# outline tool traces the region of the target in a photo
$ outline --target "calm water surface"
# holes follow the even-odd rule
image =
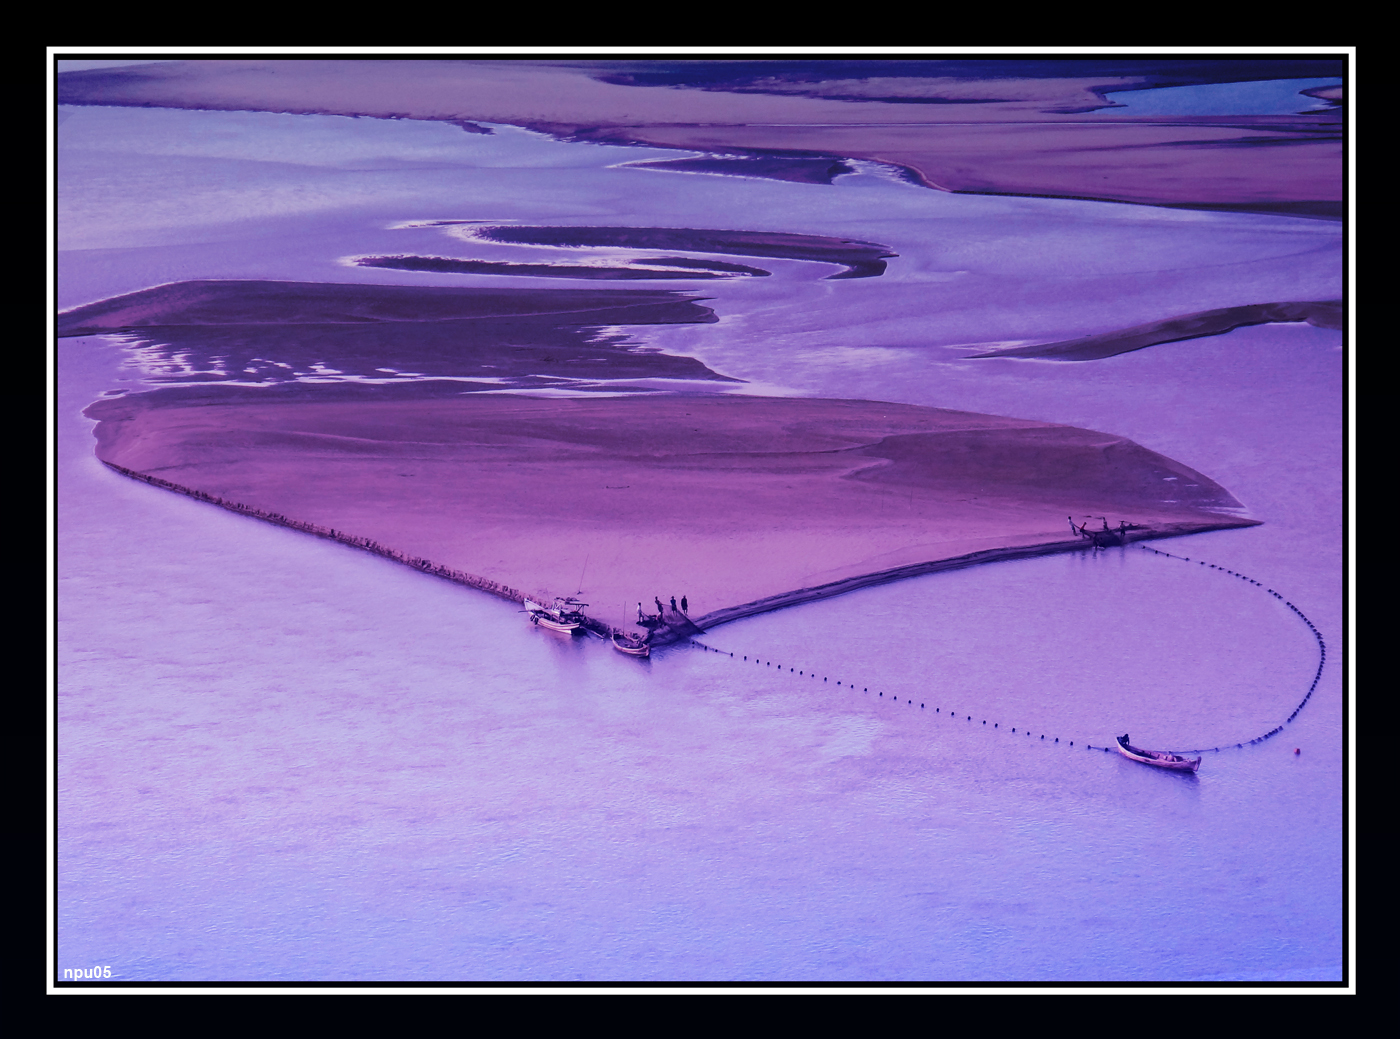
[[[346,268],[337,258],[372,251],[453,252],[440,230],[390,228],[413,218],[452,218],[764,228],[885,241],[901,254],[884,279],[824,284],[819,264],[773,263],[773,278],[704,287],[720,325],[638,330],[638,339],[698,357],[756,391],[884,399],[1065,422],[1124,434],[1197,468],[1228,487],[1264,526],[1173,540],[1161,547],[1243,572],[1286,594],[1329,638],[1329,662],[1316,695],[1283,735],[1252,749],[1231,746],[1280,724],[1307,690],[1318,658],[1309,631],[1271,596],[1218,572],[1129,549],[1001,564],[907,581],[724,626],[645,663],[527,626],[513,606],[346,548],[246,519],[112,475],[94,460],[86,403],[140,378],[115,345],[96,337],[59,344],[58,968],[111,964],[113,978],[163,980],[1125,980],[1323,980],[1340,978],[1342,958],[1341,393],[1340,335],[1306,326],[1264,326],[1084,364],[962,360],[966,345],[1072,335],[1211,306],[1338,295],[1337,229],[1323,222],[1083,203],[945,196],[868,172],[822,187],[610,168],[658,151],[559,144],[513,130],[486,138],[431,124],[245,114],[73,109],[61,140],[62,306],[188,277],[262,277],[420,284],[543,284]],[[1152,747],[1222,746],[1194,777],[1158,772],[1096,749],[1123,731]]]

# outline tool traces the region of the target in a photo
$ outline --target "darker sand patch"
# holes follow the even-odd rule
[[[365,267],[458,274],[472,274],[564,278],[582,280],[697,280],[746,276],[769,276],[770,272],[758,268],[712,261],[672,257],[630,262],[634,264],[645,263],[650,266],[610,267],[555,264],[527,264],[429,256],[398,255],[360,257],[354,261],[357,266]]]
[[[884,259],[896,256],[887,246],[863,241],[793,233],[682,228],[627,227],[548,226],[505,225],[481,227],[472,232],[474,237],[500,243],[565,247],[600,247],[687,251],[814,261],[843,265],[847,270],[828,276],[828,280],[877,277],[887,269]]]
[[[777,180],[798,183],[831,185],[836,177],[854,172],[854,168],[835,157],[803,157],[797,156],[753,154],[749,156],[719,156],[633,162],[622,164],[627,167],[686,173],[695,173]]]
[[[946,565],[1080,547],[1064,517],[1102,516],[1139,525],[1141,537],[1250,525],[1253,521],[1215,511],[1239,504],[1209,478],[1118,436],[1030,421],[878,402],[744,397],[638,397],[568,400],[473,395],[452,400],[264,403],[153,407],[139,396],[104,400],[90,407],[103,461],[269,515],[289,517],[534,595],[573,594],[587,563],[583,596],[602,623],[634,625],[637,602],[687,595],[693,617],[729,618]]]
[[[540,387],[541,380],[606,381],[656,378],[731,381],[692,358],[648,351],[616,326],[715,322],[715,314],[691,295],[661,290],[493,289],[250,281],[195,281],[155,287],[70,310],[57,317],[60,337],[118,332],[144,349],[155,380],[273,384],[311,380],[429,378],[487,381],[463,384],[458,392],[477,388]]]
[[[1342,301],[1317,301],[1261,304],[1210,310],[1057,343],[1001,349],[967,356],[971,358],[1006,357],[1036,358],[1067,361],[1084,361],[1104,358],[1160,344],[1222,334],[1244,326],[1268,323],[1306,322],[1317,327],[1339,329],[1343,327],[1344,316]]]

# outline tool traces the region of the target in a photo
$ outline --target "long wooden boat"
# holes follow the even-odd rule
[[[1132,746],[1129,741],[1129,735],[1125,734],[1116,738],[1119,750],[1126,757],[1142,763],[1173,770],[1196,772],[1201,764],[1202,758],[1191,759],[1168,752],[1146,750]]]
[[[564,633],[573,634],[583,630],[582,624],[583,618],[581,611],[575,607],[585,605],[571,600],[556,600],[555,606],[547,607],[526,598],[524,605],[529,618],[533,624]]]
[[[619,633],[614,633],[612,637],[612,644],[614,649],[622,653],[643,658],[649,657],[650,647],[646,640],[635,638]]]

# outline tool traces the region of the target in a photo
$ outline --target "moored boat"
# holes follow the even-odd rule
[[[1116,738],[1120,753],[1133,760],[1158,767],[1174,770],[1196,772],[1201,764],[1202,758],[1191,759],[1169,752],[1147,750],[1131,746],[1128,733]]]
[[[556,631],[573,634],[583,630],[584,617],[580,607],[588,605],[571,599],[556,599],[553,606],[545,606],[528,599],[524,600],[525,609],[532,623]]]
[[[649,657],[650,651],[650,646],[645,638],[638,638],[615,632],[612,637],[613,648],[622,653],[643,658]]]

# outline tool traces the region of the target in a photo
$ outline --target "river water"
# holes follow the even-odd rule
[[[567,282],[354,269],[342,257],[377,252],[467,253],[440,229],[402,226],[431,218],[710,227],[843,235],[890,245],[899,255],[881,279],[827,282],[822,264],[763,260],[773,278],[696,284],[721,322],[631,330],[639,341],[696,357],[755,392],[881,399],[1069,423],[1129,436],[1218,480],[1264,525],[1159,543],[1191,564],[1130,548],[1012,562],[919,578],[734,623],[643,662],[527,626],[514,606],[376,558],[123,479],[95,461],[87,403],[148,377],[113,340],[63,339],[57,349],[57,965],[148,981],[1122,981],[1323,981],[1341,978],[1344,935],[1344,688],[1341,674],[1343,337],[1305,325],[1266,325],[1082,364],[964,358],[978,348],[1079,335],[1211,307],[1340,296],[1340,228],[1324,221],[1050,200],[951,196],[915,187],[872,165],[826,186],[619,168],[619,163],[688,153],[564,144],[504,126],[488,137],[437,124],[302,116],[75,108],[60,112],[60,307],[172,280],[237,277],[400,284],[567,286]],[[1124,731],[1149,747],[1214,747],[1195,777],[1156,771],[1098,749]],[[1211,561],[1280,591],[1315,623],[1330,647],[1317,693],[1277,738],[1234,749],[1284,721],[1309,688],[1319,656],[1308,627],[1264,590],[1194,562]],[[489,258],[538,258],[551,250],[494,246]]]

